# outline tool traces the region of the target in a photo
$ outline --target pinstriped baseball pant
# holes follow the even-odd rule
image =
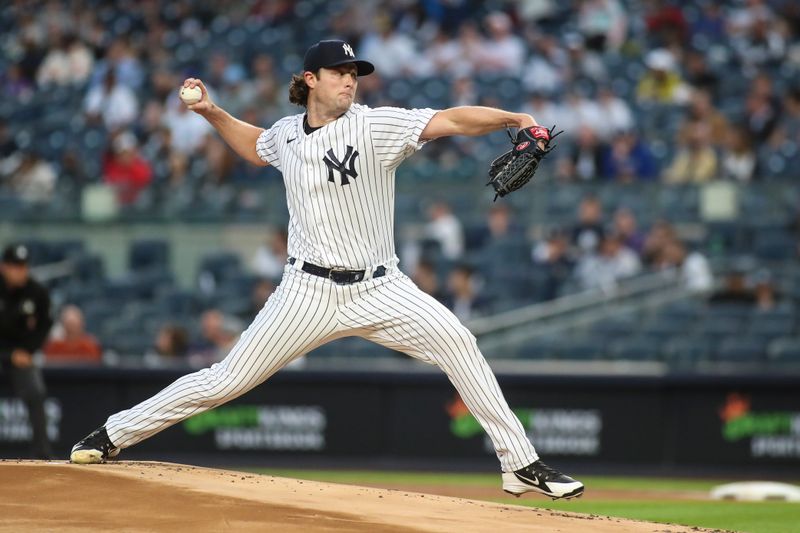
[[[120,448],[129,447],[189,417],[226,403],[260,384],[291,361],[329,341],[346,336],[357,335],[439,367],[444,371],[469,409],[490,437],[504,471],[512,471],[533,463],[538,457],[521,424],[509,407],[492,372],[478,348],[474,337],[448,309],[415,286],[409,278],[392,267],[385,276],[349,285],[340,285],[287,265],[281,284],[224,360],[197,372],[183,376],[155,395],[130,409],[112,415],[105,424],[110,440]]]

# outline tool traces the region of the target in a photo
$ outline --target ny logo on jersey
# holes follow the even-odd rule
[[[349,185],[348,176],[352,178],[357,178],[358,174],[355,169],[355,161],[359,154],[353,147],[348,145],[347,150],[342,161],[339,161],[332,149],[329,149],[326,156],[323,161],[328,168],[328,182],[335,182],[334,177],[334,171],[340,172],[341,185]]]
[[[345,53],[351,57],[355,57],[354,51],[350,45],[345,43],[344,45],[343,43],[343,49]]]

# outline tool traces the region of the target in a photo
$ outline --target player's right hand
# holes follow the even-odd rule
[[[211,99],[205,86],[201,80],[196,78],[187,78],[183,83],[182,87],[199,87],[202,92],[202,96],[199,102],[192,104],[186,104],[187,108],[202,115],[212,110],[215,106]]]

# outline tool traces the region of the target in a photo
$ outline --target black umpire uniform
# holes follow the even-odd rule
[[[48,290],[30,277],[28,264],[29,252],[24,245],[15,244],[7,247],[3,252],[0,267],[0,365],[3,374],[8,375],[15,394],[23,400],[27,407],[32,431],[33,456],[37,458],[47,459],[53,455],[46,429],[45,405],[46,391],[41,371],[33,362],[33,354],[41,348],[52,325]]]

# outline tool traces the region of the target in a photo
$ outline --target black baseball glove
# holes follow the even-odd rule
[[[510,150],[493,161],[489,170],[489,181],[486,186],[492,185],[496,193],[495,200],[508,194],[522,187],[529,182],[534,175],[540,162],[555,146],[549,146],[552,139],[563,132],[553,133],[555,126],[549,129],[541,126],[535,126],[527,128],[520,129],[515,138],[508,132],[514,147]]]

